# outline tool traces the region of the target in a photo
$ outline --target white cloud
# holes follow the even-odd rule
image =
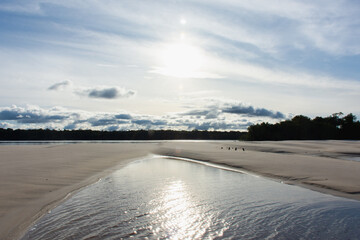
[[[331,75],[307,72],[294,69],[272,69],[256,64],[252,64],[245,62],[232,62],[220,59],[213,64],[219,66],[218,71],[221,74],[227,74],[227,76],[242,81],[255,82],[262,83],[260,82],[276,85],[288,85],[308,88],[329,89],[336,89],[342,91],[358,92],[360,89],[360,81],[349,79],[344,79],[333,77]]]
[[[37,14],[41,14],[41,7],[38,1],[34,0],[36,1],[20,1],[22,2],[17,1],[5,3],[1,3],[0,6],[0,10],[5,11],[13,12],[28,13]]]
[[[202,79],[200,78],[207,79],[220,79],[225,77],[220,75],[208,72],[203,72],[199,71],[193,72],[182,72],[184,71],[179,72],[175,72],[171,70],[164,68],[159,67],[155,67],[148,72],[150,73],[154,73],[166,76],[177,78],[185,78]]]
[[[321,112],[332,97],[337,107],[360,109],[353,104],[359,100],[360,84],[357,78],[338,72],[336,64],[329,65],[328,70],[316,70],[297,65],[297,58],[305,54],[310,65],[320,64],[316,54],[322,52],[322,59],[337,62],[336,57],[352,56],[358,59],[360,31],[359,5],[353,1],[304,1],[276,0],[270,3],[264,0],[235,0],[151,1],[69,1],[40,0],[35,1],[10,1],[0,4],[1,11],[16,12],[20,20],[22,14],[27,16],[28,25],[24,25],[25,33],[19,28],[2,35],[5,39],[1,49],[0,61],[3,67],[0,71],[1,87],[0,91],[2,106],[25,103],[56,105],[62,104],[74,108],[98,111],[128,108],[140,113],[146,109],[146,113],[165,112],[182,104],[173,99],[196,92],[205,92],[216,97],[229,96],[255,102],[244,98],[244,94],[262,100],[266,109],[279,109],[284,112],[284,105],[290,105],[294,112],[304,111]],[[174,44],[184,40],[204,55],[206,60],[196,71],[171,71],[158,62],[159,54],[166,44]],[[89,101],[88,97],[106,99],[130,97],[136,92],[142,95],[131,101],[108,101],[106,106],[100,101]],[[54,90],[61,90],[71,85],[63,79],[71,79],[78,87],[60,93],[45,91],[45,85]],[[158,101],[148,107],[143,105],[156,98],[166,98],[167,109],[157,110],[162,103]],[[288,100],[293,93],[297,99],[297,104],[290,104]],[[171,88],[176,85],[183,85],[185,89],[177,92]],[[322,97],[310,96],[309,90],[320,92]],[[42,19],[32,19],[30,14],[42,14]],[[73,91],[83,94],[84,98],[74,98]],[[273,106],[269,106],[270,99],[279,99]],[[189,64],[192,57],[186,57],[181,61]],[[348,68],[357,75],[359,71],[352,67]],[[210,119],[218,116],[212,113],[206,117]],[[187,24],[178,23],[183,16]],[[242,90],[244,84],[247,88],[237,95],[236,91]],[[256,95],[268,91],[267,96]],[[260,101],[253,105],[263,106]],[[311,107],[303,102],[312,102]],[[15,21],[11,29],[19,24]],[[195,108],[190,101],[189,106]]]
[[[128,98],[133,96],[137,93],[133,90],[128,90],[123,88],[117,87],[100,87],[96,88],[93,88],[84,90],[81,94],[85,94],[90,98],[112,99],[123,98]]]
[[[22,129],[33,128],[68,129],[83,129],[106,130],[112,129],[125,130],[152,129],[157,130],[162,129],[185,130],[191,130],[195,129],[202,130],[244,130],[253,123],[260,122],[263,118],[270,122],[274,122],[278,121],[281,113],[277,113],[261,108],[255,108],[237,103],[219,103],[220,105],[211,105],[205,106],[201,109],[195,108],[186,112],[180,112],[159,116],[137,114],[123,111],[111,113],[109,112],[90,112],[78,110],[70,110],[62,107],[46,108],[42,108],[38,106],[32,106],[28,105],[24,107],[15,106],[0,108],[0,123],[2,127],[24,128]]]
[[[46,3],[51,3],[56,6],[64,6],[71,9],[78,9],[79,14],[96,15],[103,19],[112,18],[117,18],[139,26],[138,30],[134,28],[124,28],[129,32],[142,34],[143,36],[162,37],[166,38],[166,32],[170,33],[181,27],[191,32],[198,30],[202,32],[209,32],[233,40],[253,45],[269,53],[278,53],[282,47],[297,44],[307,45],[310,49],[314,47],[332,54],[341,54],[350,55],[359,53],[360,44],[357,40],[360,32],[359,27],[360,22],[359,17],[360,5],[351,1],[313,1],[277,0],[270,3],[265,0],[247,0],[241,1],[227,0],[219,2],[213,0],[207,1],[201,0],[177,3],[156,1],[148,2],[130,1],[125,3],[116,1],[107,2],[99,1],[58,1],[42,0],[29,3],[28,1],[0,4],[0,9],[7,11],[30,12],[37,13],[42,12],[46,15]],[[185,14],[189,20],[185,26],[179,23],[178,19]],[[113,29],[115,24],[109,21],[105,21],[98,24],[106,24]],[[266,23],[264,27],[260,26]]]
[[[81,87],[74,90],[74,94],[75,93],[82,96],[86,96],[90,98],[106,99],[110,99],[127,98],[134,96],[137,92],[133,90],[127,90],[127,89],[115,86],[116,87],[111,87],[101,86],[103,87],[99,87],[87,88]],[[72,83],[71,81],[65,81],[63,82],[55,83],[48,88],[48,90],[57,90],[55,91],[61,90],[70,85],[71,87]]]
[[[228,0],[220,2],[212,1],[203,1],[204,5],[212,4],[214,8],[222,9],[234,14],[242,11],[249,15],[249,18],[253,17],[260,19],[250,24],[260,24],[265,22],[269,28],[255,27],[244,21],[237,22],[232,19],[226,20],[212,30],[217,33],[219,29],[221,35],[228,38],[249,43],[265,50],[267,49],[274,53],[281,51],[283,46],[294,46],[300,44],[310,49],[316,48],[330,54],[341,55],[357,55],[360,51],[360,44],[358,40],[360,33],[360,18],[359,20],[360,5],[352,1],[324,1],[326,0],[313,1],[277,0],[270,3],[265,0],[249,0],[241,1]],[[256,32],[243,32],[247,29],[251,29]],[[240,38],[234,39],[234,36],[240,36]],[[230,29],[234,29],[233,33]]]

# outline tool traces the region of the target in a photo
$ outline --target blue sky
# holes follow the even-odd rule
[[[128,129],[245,130],[249,125],[260,122],[277,122],[299,114],[310,116],[327,116],[337,112],[360,114],[360,3],[356,1],[305,1],[275,0],[270,2],[263,0],[242,1],[228,0],[218,1],[208,0],[126,1],[94,0],[70,1],[36,0],[30,1],[2,0],[0,6],[0,127],[25,128],[87,129],[124,130]]]

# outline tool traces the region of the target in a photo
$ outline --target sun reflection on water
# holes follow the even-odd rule
[[[167,235],[163,237],[169,237],[173,239],[199,238],[203,235],[205,230],[209,227],[211,221],[204,221],[204,214],[202,214],[198,206],[190,194],[184,182],[180,180],[175,180],[165,187],[159,196],[150,203],[155,206],[151,213],[155,216],[157,228],[152,232],[157,235],[160,231]]]
[[[154,158],[146,160],[134,162],[101,181],[82,190],[48,214],[30,230],[23,239],[110,239],[275,239],[359,239],[360,207],[358,203],[329,196],[263,179],[182,161]]]

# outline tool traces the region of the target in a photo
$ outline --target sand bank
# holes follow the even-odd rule
[[[108,174],[116,168],[126,164],[132,159],[145,156],[152,150],[153,144],[130,143],[112,144],[91,144],[40,145],[0,146],[0,239],[16,239],[22,235],[23,231],[27,229],[32,222],[52,208],[62,200],[70,193],[97,180],[103,176]]]
[[[360,156],[360,141],[292,141],[270,142],[233,142],[229,141],[209,142],[188,142],[171,141],[159,143],[111,143],[102,144],[98,143],[54,145],[38,145],[0,146],[0,239],[17,239],[34,220],[53,207],[69,193],[85,186],[136,158],[143,157],[150,153],[189,158],[232,166],[267,177],[278,179],[287,183],[301,185],[319,191],[336,195],[360,200],[360,162],[340,160],[351,156]]]
[[[344,161],[352,157],[360,156],[360,141],[280,141],[278,142],[266,141],[264,142],[245,142],[191,143],[183,143],[179,144],[172,142],[166,143],[156,150],[157,154],[189,158],[226,165],[237,168],[263,176],[279,180],[286,183],[300,185],[321,192],[353,199],[360,200],[360,162],[354,161]]]

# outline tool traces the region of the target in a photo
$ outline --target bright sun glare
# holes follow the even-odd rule
[[[184,31],[184,27],[181,27],[180,38],[175,41],[169,43],[161,46],[161,50],[158,55],[160,61],[158,62],[159,66],[155,67],[152,72],[168,76],[180,78],[201,78],[205,73],[201,71],[204,66],[205,56],[201,49],[196,46],[193,42],[188,39]],[[184,26],[187,22],[185,18],[181,18],[179,23]]]
[[[202,64],[203,58],[200,50],[194,46],[184,43],[178,43],[176,44],[172,44],[168,46],[163,50],[162,55],[162,66],[163,64],[162,72],[167,75],[177,77],[192,77],[197,74]]]

